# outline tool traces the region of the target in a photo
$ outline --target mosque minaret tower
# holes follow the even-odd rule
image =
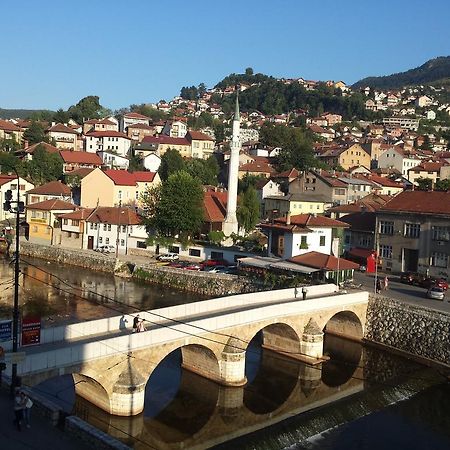
[[[236,214],[237,204],[238,180],[239,162],[239,158],[241,146],[240,137],[240,118],[238,93],[239,89],[237,87],[236,92],[236,101],[235,110],[232,127],[231,152],[229,164],[228,185],[227,211],[223,227],[224,234],[228,237],[233,233],[238,234],[238,223]]]

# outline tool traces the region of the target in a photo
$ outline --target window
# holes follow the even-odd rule
[[[80,222],[79,220],[72,220],[72,226],[79,226]]]
[[[392,246],[388,245],[380,245],[380,256],[383,258],[392,259]]]
[[[121,239],[120,241],[120,245],[121,247],[125,246],[125,242],[124,239]]]
[[[404,228],[404,237],[414,238],[418,238],[420,234],[420,224],[405,223]]]
[[[440,252],[433,252],[431,258],[431,265],[437,267],[447,268],[448,264],[448,260],[449,258],[448,254]]]
[[[394,229],[394,223],[392,222],[384,221],[380,221],[380,225],[379,230],[380,234],[389,235],[393,235]]]
[[[122,232],[126,232],[126,225],[122,225]]]
[[[105,243],[108,244],[109,244],[110,239],[108,238],[110,237],[106,237],[105,239]]]
[[[177,246],[170,246],[169,248],[169,252],[173,253],[177,253],[178,254],[180,250],[181,249]]]
[[[93,223],[90,223],[90,228],[92,231],[93,227]]]
[[[144,242],[146,241],[137,241],[136,246],[137,244],[137,248],[139,248],[146,249],[147,247],[146,243]]]
[[[320,246],[325,246],[326,237],[324,236],[320,236]]]
[[[139,191],[135,191],[135,197],[137,201],[139,198]]]
[[[334,194],[337,195],[345,195],[345,189],[343,188],[337,188],[335,189],[334,190]]]
[[[211,259],[224,259],[224,257],[223,252],[212,251],[211,254]]]
[[[450,239],[450,227],[436,226],[432,226],[432,240],[445,241],[449,241]]]
[[[94,223],[94,229],[97,230],[98,224],[96,223]]]
[[[98,241],[101,245],[103,238],[101,237],[99,237],[98,240]]]
[[[111,224],[108,224],[108,231],[111,231]]]
[[[103,230],[106,231],[107,229],[107,224],[104,224],[103,226]]]
[[[192,256],[196,257],[200,257],[201,253],[202,252],[198,249],[189,249],[189,255]]]

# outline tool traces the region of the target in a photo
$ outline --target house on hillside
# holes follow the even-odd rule
[[[48,143],[44,142],[40,142],[24,148],[16,152],[16,155],[20,158],[27,161],[31,161],[33,158],[34,153],[38,147],[43,149],[47,152],[53,154],[59,154],[60,150],[56,147]]]
[[[138,113],[131,112],[123,115],[120,120],[120,126],[119,128],[121,132],[125,132],[130,125],[141,124],[149,125],[150,120],[149,117],[143,115]]]
[[[23,132],[21,128],[13,123],[13,122],[0,119],[0,140],[13,140],[18,143],[21,143],[23,134]]]
[[[213,154],[215,145],[214,139],[210,136],[204,133],[197,131],[188,131],[185,137],[191,145],[191,157],[196,158],[206,159]]]
[[[46,200],[57,199],[67,202],[72,202],[72,195],[70,187],[63,183],[59,181],[52,181],[31,189],[26,192],[26,197],[27,199],[26,204],[29,205],[36,203],[42,202]]]
[[[69,174],[79,169],[92,169],[101,167],[103,163],[102,159],[98,155],[94,153],[82,152],[77,152],[65,150],[61,150],[60,155],[63,161],[63,174]]]
[[[101,151],[109,151],[123,157],[127,156],[131,145],[131,139],[124,133],[116,131],[93,131],[85,134],[85,152],[94,153]]]
[[[93,208],[97,206],[107,206],[112,207],[129,205],[135,207],[139,207],[140,203],[140,197],[148,187],[158,185],[161,181],[158,173],[142,171],[130,172],[122,170],[105,170],[95,169],[81,180],[81,206],[88,208]]]
[[[201,231],[202,234],[207,235],[211,231],[223,231],[223,223],[226,216],[227,200],[228,192],[205,191],[203,201],[204,218]]]
[[[46,130],[46,134],[51,138],[49,139],[54,139],[57,148],[64,150],[74,150],[74,151],[78,149],[78,133],[73,129],[63,124],[59,123],[54,125],[53,125]]]
[[[0,174],[0,220],[14,220],[16,215],[15,212],[11,213],[11,212],[4,209],[4,203],[6,200],[6,195],[7,191],[11,191],[13,201],[18,201],[26,203],[26,192],[34,188],[34,184],[33,184],[24,178],[20,177],[17,179],[16,175]],[[17,200],[17,186],[19,180],[19,197]],[[13,208],[16,205],[12,204]]]

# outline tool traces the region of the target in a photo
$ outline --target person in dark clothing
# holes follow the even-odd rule
[[[21,431],[21,425],[23,418],[23,410],[25,405],[23,403],[22,397],[19,390],[17,390],[15,394],[14,401],[14,412],[15,416],[14,423],[19,431]]]
[[[140,321],[140,319],[139,314],[135,316],[133,320],[133,332],[137,332],[138,330],[138,325]]]

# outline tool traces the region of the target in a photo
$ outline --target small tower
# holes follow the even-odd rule
[[[228,184],[227,212],[223,226],[223,231],[225,236],[229,236],[233,233],[238,234],[238,223],[236,214],[237,204],[238,177],[239,165],[239,157],[241,145],[240,142],[240,117],[239,108],[238,89],[236,89],[236,101],[235,110],[232,127],[231,153],[229,165]]]

